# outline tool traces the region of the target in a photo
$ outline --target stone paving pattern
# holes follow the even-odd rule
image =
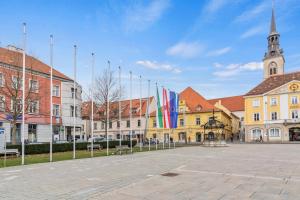
[[[218,199],[222,200],[229,199],[261,199],[265,200],[288,199],[295,200],[300,199],[300,144],[234,144],[227,147],[214,148],[195,146],[161,151],[138,153],[131,155],[115,156],[57,162],[14,167],[0,169],[0,199],[74,199],[78,200],[89,199],[121,200],[128,199],[132,200],[143,199],[147,200],[154,199],[160,200],[193,199],[201,200]],[[178,173],[178,176],[170,177],[160,175],[167,172]]]

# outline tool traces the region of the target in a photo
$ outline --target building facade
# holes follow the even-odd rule
[[[147,129],[146,129],[148,121],[147,116],[147,106],[149,101],[149,114],[155,110],[155,102],[153,97],[148,98],[142,98],[140,103],[140,99],[132,99],[132,118],[130,122],[130,101],[126,100],[120,101],[121,105],[121,121],[119,124],[119,101],[110,103],[110,114],[108,126],[107,131],[109,139],[115,140],[120,138],[120,133],[119,129],[121,129],[121,136],[122,140],[128,140],[130,135],[130,131],[132,130],[132,135],[133,139],[137,140],[142,139],[146,135]],[[106,137],[106,119],[105,106],[97,106],[95,103],[94,110],[94,137]],[[82,108],[82,115],[84,126],[84,133],[87,139],[91,137],[91,108],[91,102],[84,102]],[[141,104],[141,110],[139,109]],[[141,118],[139,117],[141,112]]]
[[[232,129],[232,133],[233,133],[235,138],[240,140],[243,141],[245,140],[245,130],[244,123],[245,107],[245,103],[244,96],[240,95],[242,96],[235,96],[220,98],[214,99],[210,99],[209,102],[216,107],[223,110],[225,112],[232,117],[232,120],[234,120]]]
[[[233,130],[232,129],[235,125],[232,124],[238,121],[233,120],[231,115],[218,108],[211,104],[207,100],[194,90],[190,87],[188,87],[179,94],[179,107],[178,122],[177,120],[178,127],[174,129],[156,128],[156,117],[155,113],[152,113],[149,123],[148,132],[147,138],[157,138],[161,142],[168,142],[169,140],[182,143],[192,143],[196,142],[200,143],[207,139],[208,135],[213,132],[215,138],[218,134],[223,135],[224,139],[226,140],[230,138]],[[224,124],[224,129],[205,129],[205,125],[210,122],[214,118],[223,124]]]
[[[271,27],[268,39],[268,49],[263,60],[264,62],[264,81],[258,85],[245,95],[245,125],[246,141],[249,142],[257,141],[263,139],[264,142],[284,142],[300,140],[300,119],[299,121],[300,105],[299,99],[300,97],[300,72],[288,73],[284,73],[284,67],[285,61],[282,50],[280,47],[279,38],[280,36],[276,29],[274,10],[272,10]]]
[[[32,143],[41,142],[49,142],[52,135],[54,140],[63,140],[64,127],[66,123],[64,119],[65,115],[64,110],[66,110],[64,101],[62,97],[63,97],[72,91],[67,92],[63,90],[64,86],[65,85],[73,82],[73,80],[53,68],[53,108],[52,112],[53,120],[53,133],[50,132],[50,66],[31,56],[26,55],[25,60],[26,71],[25,88],[25,132],[24,134],[26,142]],[[8,46],[7,48],[0,48],[0,125],[5,128],[6,140],[10,143],[21,143],[22,103],[22,92],[23,88],[22,81],[22,68],[23,62],[22,50],[12,46]],[[16,134],[13,135],[13,128],[16,127]]]

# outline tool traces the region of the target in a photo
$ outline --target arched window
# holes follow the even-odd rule
[[[269,136],[272,137],[280,137],[280,129],[278,128],[270,128],[269,131]]]
[[[262,130],[258,128],[256,128],[252,130],[252,135],[253,139],[259,139],[262,134]]]
[[[274,75],[277,74],[277,64],[275,62],[271,62],[269,65],[269,73],[270,75]]]

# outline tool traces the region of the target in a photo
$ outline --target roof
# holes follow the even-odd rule
[[[121,111],[122,109],[121,117],[123,118],[127,118],[129,117],[130,109],[130,100],[122,100],[121,103]],[[110,111],[110,117],[113,118],[118,118],[119,110],[119,101],[114,101],[116,102],[110,102],[110,107],[109,105]],[[140,114],[139,110],[140,106],[140,99],[132,99],[132,116],[135,117],[139,116]],[[82,107],[82,117],[89,118],[89,113],[91,109],[91,103],[90,101],[88,102],[83,102]],[[101,105],[103,106],[97,106],[95,113],[95,117],[94,120],[98,119],[103,118],[105,110],[106,105]],[[142,116],[145,116],[147,108],[147,102],[148,98],[142,98],[142,104],[141,108],[142,112],[141,111]],[[153,101],[154,97],[149,97],[150,103]]]
[[[244,97],[242,95],[238,96],[235,96],[227,97],[212,99],[211,99],[207,101],[213,105],[219,101],[221,101],[221,105],[222,105],[228,109],[228,110],[232,112],[239,111],[244,111],[245,109],[244,105],[245,105]]]
[[[4,48],[0,47],[0,63],[4,63],[9,65],[13,65],[17,67],[22,67],[23,55],[20,50],[11,50],[7,48]],[[25,60],[26,64],[26,68],[30,70],[31,69],[35,71],[49,75],[50,75],[50,66],[35,58],[29,55],[26,55]],[[68,77],[62,73],[54,69],[53,70],[53,76],[56,77],[69,80],[73,80]]]
[[[91,109],[92,111],[91,107],[92,103],[91,101],[86,101],[88,102],[83,102],[81,106],[81,115],[83,119],[89,119],[91,115]],[[96,103],[94,103],[94,120],[95,120],[99,119],[99,115],[97,114],[98,106],[97,107]]]
[[[190,87],[187,87],[186,89],[182,91],[179,95],[180,100],[185,100],[185,102],[190,111],[193,112],[198,111],[199,106],[201,107],[200,112],[205,112],[214,110],[218,110],[215,106],[210,103],[202,96],[197,92]]]
[[[280,75],[272,76],[265,80],[247,93],[245,96],[260,95],[266,93],[283,85],[294,80],[296,80],[300,81],[300,71],[297,72],[296,72]]]

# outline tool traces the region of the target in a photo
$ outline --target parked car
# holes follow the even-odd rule
[[[107,140],[103,137],[94,137],[93,140],[93,142],[102,142]],[[88,142],[92,142],[92,138],[90,138],[89,137]]]
[[[159,144],[159,140],[154,139],[150,139],[150,143],[151,145],[155,145],[156,143]],[[147,138],[144,142],[144,145],[149,145],[149,141]]]

